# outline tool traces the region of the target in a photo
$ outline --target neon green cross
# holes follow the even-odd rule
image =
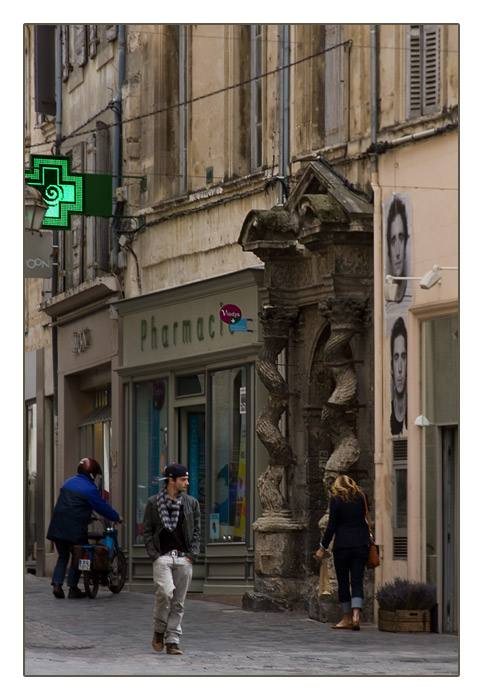
[[[83,175],[70,175],[70,158],[60,156],[50,157],[35,155],[30,155],[31,170],[26,172],[26,180],[27,184],[39,190],[44,201],[48,206],[43,222],[43,228],[50,228],[69,229],[71,225],[70,220],[73,213],[83,213],[84,201],[84,190]]]

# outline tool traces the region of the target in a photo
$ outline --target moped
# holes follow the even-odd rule
[[[104,526],[103,532],[88,532],[88,539],[95,541],[94,545],[82,545],[77,551],[79,571],[83,572],[83,580],[85,592],[89,598],[96,598],[99,586],[107,586],[112,593],[120,593],[125,583],[127,572],[127,565],[125,557],[118,544],[118,531],[114,524]]]

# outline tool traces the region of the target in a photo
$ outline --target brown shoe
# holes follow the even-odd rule
[[[181,649],[179,647],[177,643],[167,643],[166,646],[166,650],[167,654],[174,655],[179,655],[183,653]]]
[[[162,652],[164,647],[163,638],[164,640],[164,634],[159,632],[154,631],[152,643],[154,650],[158,652]]]

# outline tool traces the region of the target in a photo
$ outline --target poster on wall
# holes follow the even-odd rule
[[[407,429],[407,332],[406,323],[403,317],[399,316],[394,322],[391,329],[390,344],[391,372],[391,408],[390,423],[392,436],[401,436]]]
[[[409,194],[393,194],[383,202],[384,273],[384,282],[388,275],[397,278],[412,277],[412,228],[410,202]],[[408,308],[412,303],[412,281],[403,279],[393,280],[397,285],[396,301],[385,301],[386,333],[390,336],[390,330],[396,318],[401,317],[407,319]]]
[[[390,347],[390,375],[391,397],[390,430],[393,437],[401,436],[407,429],[407,353],[408,341],[407,336],[408,310],[412,303],[412,281],[405,279],[394,279],[397,286],[395,301],[385,301],[385,325]],[[384,273],[384,282],[387,275],[397,278],[412,277],[412,226],[409,194],[394,193],[383,202]]]

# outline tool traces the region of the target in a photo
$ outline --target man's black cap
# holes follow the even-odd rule
[[[170,478],[176,479],[180,477],[189,476],[189,473],[186,467],[180,464],[176,463],[171,463],[165,467],[165,476]]]

